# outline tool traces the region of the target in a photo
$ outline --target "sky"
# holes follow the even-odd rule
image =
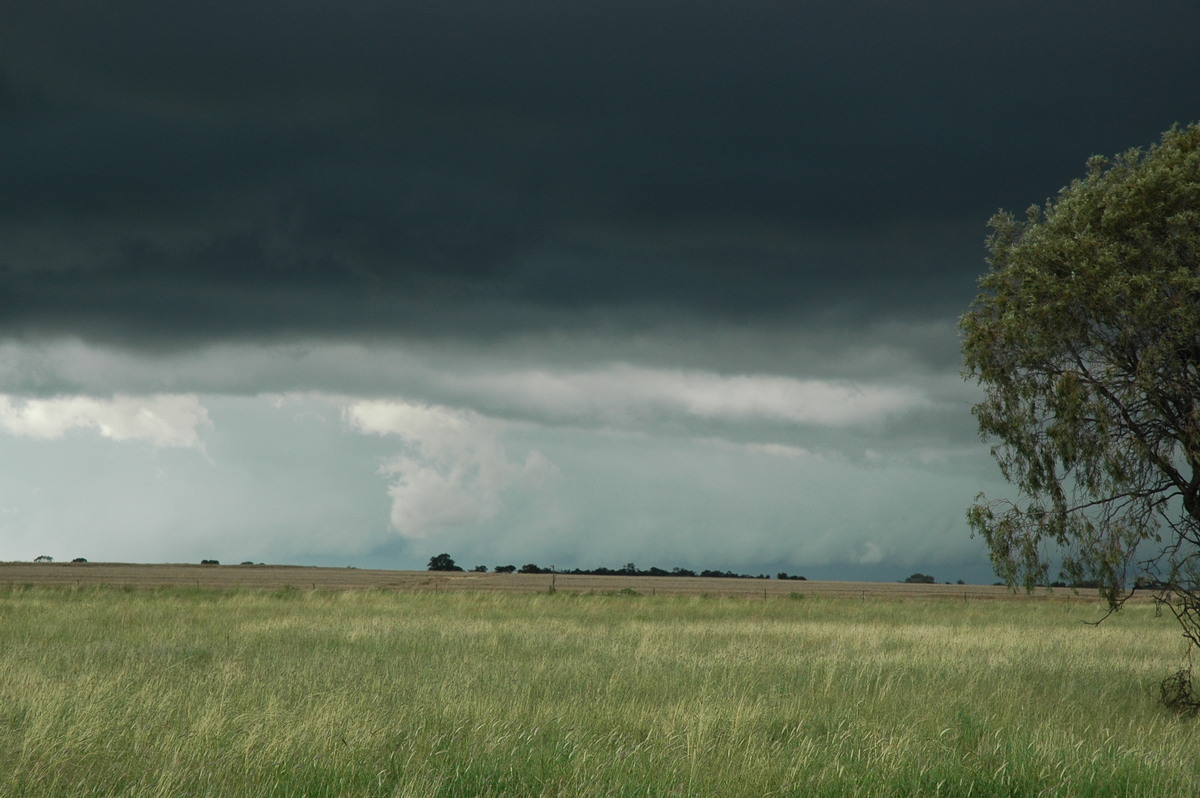
[[[388,2],[378,1],[0,2],[0,518],[0,560],[243,561],[417,570],[442,551],[464,566],[536,563],[561,569],[634,565],[889,581],[920,571],[943,581],[994,582],[983,541],[970,537],[964,514],[978,492],[1010,496],[969,411],[981,389],[962,378],[957,324],[986,268],[987,219],[1000,208],[1020,213],[1083,174],[1087,157],[1152,145],[1168,126],[1200,121],[1200,6],[1194,0],[864,3],[629,0]]]

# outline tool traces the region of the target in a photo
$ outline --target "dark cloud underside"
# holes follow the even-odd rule
[[[1165,1],[1145,10],[1127,3],[873,4],[816,8],[793,2],[374,3],[39,3],[6,10],[0,48],[0,334],[68,333],[126,341],[202,342],[216,338],[440,332],[469,336],[584,324],[597,318],[775,320],[836,308],[852,316],[942,316],[965,303],[982,262],[983,223],[993,210],[1039,201],[1080,172],[1087,155],[1151,143],[1163,127],[1195,118],[1200,5]]]

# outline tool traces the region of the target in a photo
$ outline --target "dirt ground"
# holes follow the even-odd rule
[[[786,597],[793,593],[810,596],[970,599],[1047,600],[1095,600],[1094,594],[1074,593],[1069,590],[1038,591],[1031,596],[999,586],[726,578],[601,576],[558,574],[508,574],[455,572],[404,571],[274,565],[230,565],[0,562],[0,587],[31,585],[87,586],[98,585],[145,588],[169,586],[192,586],[215,588],[338,590],[375,589],[406,591],[483,591],[544,592],[552,589],[578,593],[606,593],[631,590],[644,595],[701,595],[756,598]]]

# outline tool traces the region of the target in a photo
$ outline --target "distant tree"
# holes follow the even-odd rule
[[[446,553],[441,553],[430,558],[427,570],[432,571],[455,572],[460,572],[464,569],[456,565],[452,557]]]
[[[488,569],[486,565],[478,565],[473,568],[473,572],[480,573],[486,573]]]
[[[42,562],[46,563],[53,562],[53,557],[49,555],[40,555],[35,558],[34,562]]]
[[[86,563],[89,561],[85,558],[81,557],[77,557],[71,560],[72,563]]]
[[[511,564],[507,565],[498,565],[494,567],[494,572],[499,573],[512,574],[517,570],[516,566]]]
[[[934,584],[936,581],[933,576],[924,574],[918,572],[911,575],[904,580],[904,583],[917,584]]]
[[[519,573],[526,574],[536,574],[549,573],[551,569],[546,569],[532,563],[524,564],[519,570]]]
[[[200,561],[202,565],[220,565],[219,560],[213,559],[204,559]]]

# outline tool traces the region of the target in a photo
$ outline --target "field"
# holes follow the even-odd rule
[[[318,589],[339,591],[369,589],[446,592],[463,591],[542,592],[550,590],[579,593],[600,593],[630,590],[650,595],[699,595],[734,597],[781,598],[796,593],[810,596],[985,599],[1021,599],[1025,597],[1000,586],[809,581],[715,578],[592,576],[560,574],[512,574],[378,570],[267,565],[227,565],[0,562],[0,586],[52,585],[77,587],[94,586],[246,588],[274,590],[284,588]],[[1037,596],[1039,600],[1051,598],[1080,602],[1080,597],[1066,590]]]
[[[1182,660],[1184,649],[1172,621],[1142,603],[1093,628],[1098,605],[1076,601],[1003,600],[957,595],[828,596],[801,592],[738,597],[651,594],[650,590],[528,592],[425,589],[312,589],[309,585],[209,588],[176,580],[173,587],[88,586],[80,585],[0,587],[0,795],[292,796],[910,796],[1193,796],[1200,793],[1200,725],[1157,707],[1153,685]]]

